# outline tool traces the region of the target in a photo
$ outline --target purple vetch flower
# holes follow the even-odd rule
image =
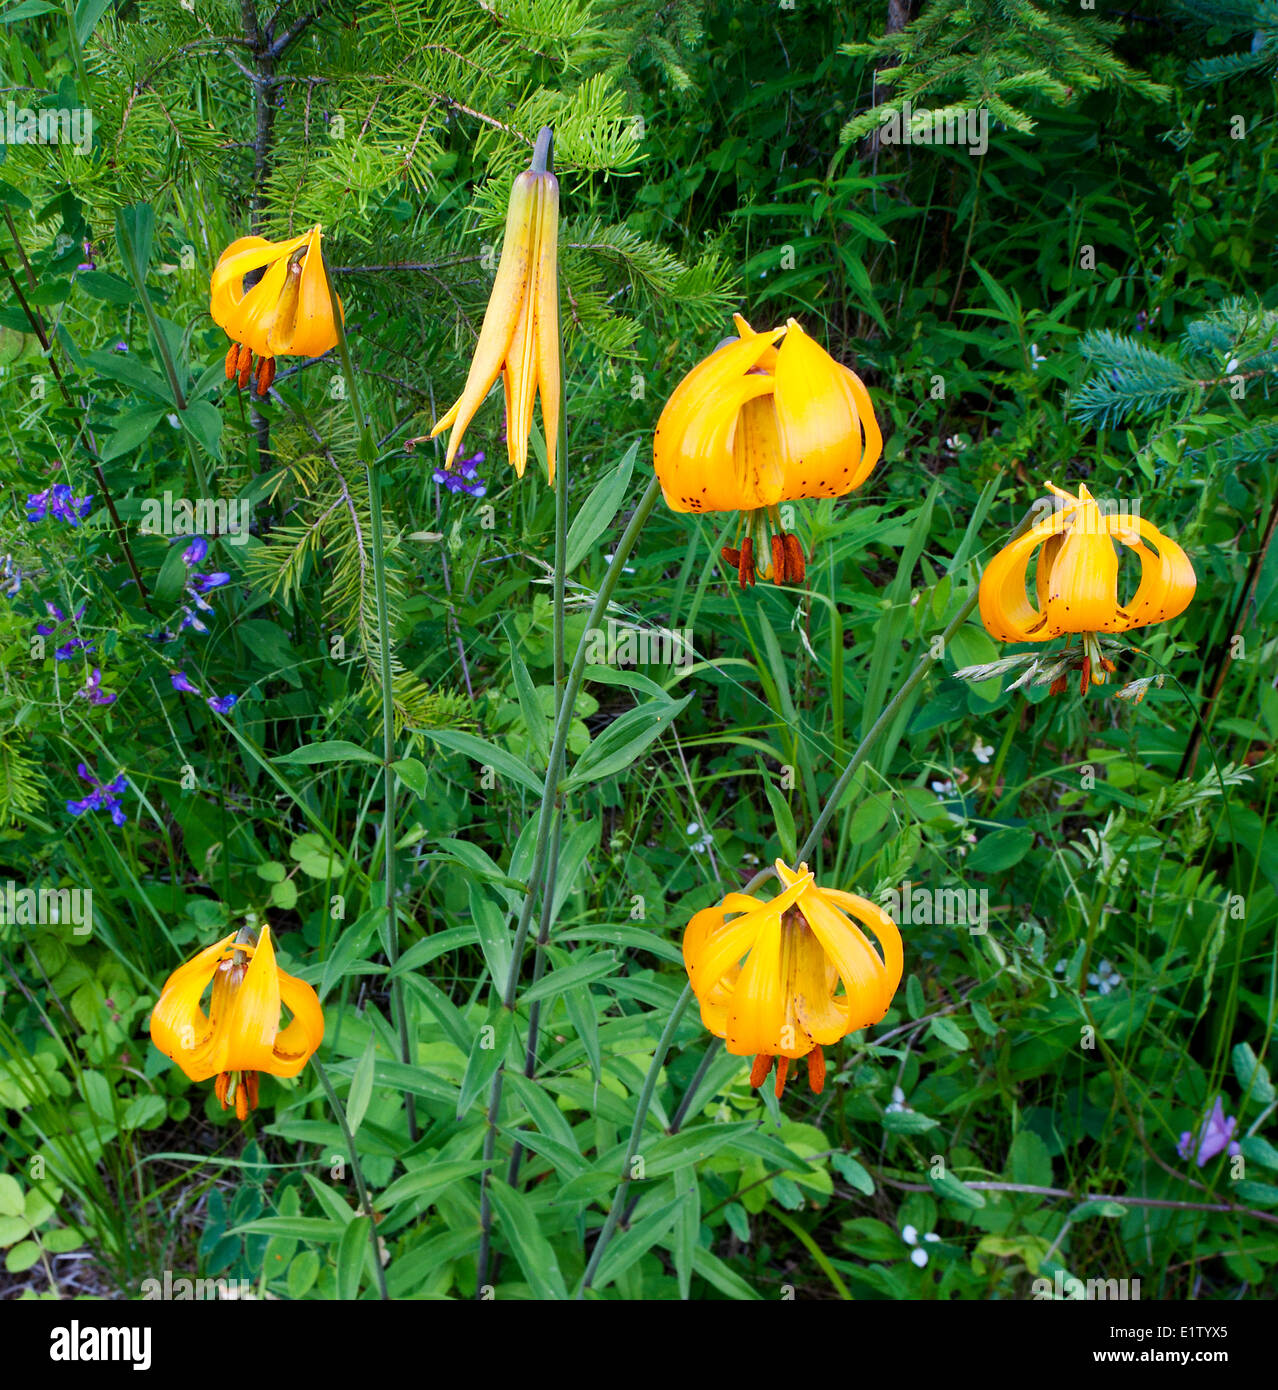
[[[116,352],[125,353],[129,351],[127,343],[121,339],[114,345],[112,350]]]
[[[1183,1159],[1187,1159],[1193,1154],[1200,1169],[1225,1150],[1233,1157],[1241,1152],[1239,1143],[1232,1138],[1237,1122],[1236,1117],[1225,1117],[1221,1098],[1218,1094],[1211,1109],[1205,1116],[1195,1132],[1186,1131],[1180,1135],[1176,1153]]]
[[[197,535],[192,537],[190,543],[182,555],[183,562],[189,568],[199,564],[207,557],[209,547],[207,539],[202,536]]]
[[[485,455],[482,451],[472,456],[456,460],[451,469],[434,469],[433,480],[454,494],[463,492],[475,498],[483,497],[486,493],[486,486],[484,480],[478,476],[478,465],[485,461]]]
[[[55,623],[38,623],[35,631],[42,636],[50,636],[69,623],[77,624],[84,614],[86,605],[82,604],[72,615],[70,619],[55,605],[46,601],[46,609],[56,621]],[[78,650],[93,651],[93,644],[75,636],[69,641],[57,647],[54,654],[57,661],[66,661]]]
[[[101,687],[101,673],[99,668],[94,668],[84,687],[76,692],[77,696],[86,698],[93,705],[108,705],[114,702],[118,698],[116,693],[102,692]]]
[[[41,492],[28,495],[26,506],[28,521],[33,523],[42,521],[50,514],[74,527],[78,526],[80,519],[87,515],[92,505],[92,493],[80,499],[75,497],[71,486],[57,483]]]
[[[128,819],[118,805],[118,799],[128,788],[126,775],[121,774],[108,784],[100,783],[83,762],[77,765],[77,774],[94,789],[81,800],[67,799],[66,808],[71,815],[78,817],[92,811],[107,810],[113,823],[118,827],[123,826]]]
[[[77,266],[77,271],[91,271],[96,269],[96,263],[91,243],[87,240],[83,242],[84,254],[87,260]]]
[[[230,582],[231,575],[225,572],[215,572],[208,574],[191,573],[190,584],[187,591],[195,594],[205,594]]]
[[[213,710],[220,714],[227,714],[238,702],[239,696],[232,694],[221,696],[209,695],[205,700]],[[186,693],[201,695],[200,690],[189,679],[183,670],[171,672],[171,679],[174,689]]]

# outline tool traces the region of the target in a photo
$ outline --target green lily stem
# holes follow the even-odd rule
[[[510,972],[503,1002],[504,1008],[514,1011],[524,952],[539,887],[544,879],[554,818],[552,811],[563,775],[568,734],[577,695],[584,675],[589,630],[598,626],[617,587],[625,564],[660,494],[660,484],[654,475],[643,494],[621,538],[598,591],[568,676],[555,727],[539,813],[534,860],[512,947]],[[487,1281],[492,1219],[489,1179],[495,1153],[497,1127],[504,1077],[504,1061],[491,1082],[481,1176],[480,1221],[481,1233],[477,1264],[476,1297],[480,1296]]]
[[[678,1132],[687,1116],[691,1104],[707,1072],[717,1056],[722,1045],[722,1040],[713,1036],[707,1045],[704,1057],[678,1105],[671,1120],[668,1133],[673,1134]]]
[[[381,1300],[390,1301],[388,1293],[374,1214],[358,1158],[353,1135],[350,1129],[345,1110],[325,1069],[317,1057],[313,1055],[311,1063],[327,1095],[331,1108],[344,1136],[351,1162],[361,1209],[370,1221],[370,1238]]]
[[[146,285],[146,266],[138,259],[138,250],[127,224],[123,213],[117,221],[117,238],[122,260],[142,304],[156,351],[164,368],[176,410],[186,411],[187,403],[176,364],[167,341],[162,333],[159,318]]]
[[[554,616],[553,646],[554,650],[555,720],[562,712],[566,681],[564,629],[568,515],[567,448],[567,410],[561,410],[558,429],[554,582],[553,596]],[[542,901],[542,907],[535,947],[533,985],[540,981],[546,966],[546,949],[552,924],[553,905],[562,835],[565,798],[560,790],[555,799],[554,824]],[[530,1008],[524,1075],[531,1078],[535,1074],[542,1001],[536,999]],[[507,1185],[515,1186],[524,1149],[516,1142],[508,1170]],[[567,380],[565,352],[560,336],[560,382]]]
[[[706,1047],[704,1055],[697,1071],[688,1085],[672,1117],[666,1132],[667,1136],[673,1136],[679,1132],[705,1076],[717,1056],[722,1045],[722,1040],[716,1037],[711,1037]],[[640,1198],[637,1194],[630,1201],[623,1212],[621,1219],[622,1224],[628,1224]]]
[[[866,733],[831,790],[807,838],[797,854],[798,862],[805,862],[818,846],[823,832],[858,769],[864,762],[880,734],[890,725],[905,702],[940,658],[925,655]],[[604,1250],[620,1221],[629,1184],[630,1161],[634,1157],[655,1086],[677,1023],[688,1001],[692,989],[689,984],[684,989],[658,1044],[641,1093],[625,1161],[623,1177],[595,1246],[578,1297],[591,1284]],[[975,609],[979,601],[979,589],[964,605],[942,634],[942,651]],[[1021,535],[1034,523],[1036,516],[1031,508],[1008,538],[1009,542]],[[750,893],[775,872],[767,868],[755,875],[742,891]],[[684,1097],[688,1103],[713,1053],[708,1051],[697,1077]],[[685,1113],[682,1105],[678,1117],[681,1122]]]
[[[691,997],[691,985],[687,984],[674,1005],[659,1041],[641,1091],[634,1121],[622,1166],[622,1176],[604,1224],[600,1231],[577,1293],[579,1301],[592,1285],[604,1253],[618,1225],[631,1181],[632,1165],[640,1144],[643,1129],[659,1075],[679,1024]]]
[[[1014,713],[1009,719],[993,765],[990,770],[988,786],[983,805],[983,813],[988,815],[996,801],[997,789],[1010,748],[1019,729],[1022,715],[1028,703],[1023,693]]]
[[[9,266],[4,254],[0,251],[0,272],[9,282],[19,306],[38,340],[60,393],[69,408],[80,416],[83,442],[109,515],[115,536],[128,565],[144,608],[152,613],[149,596],[102,468],[100,458],[88,422],[88,409],[72,395],[53,352],[53,345],[40,312],[29,303],[14,272]],[[7,205],[2,211],[15,250],[24,268],[30,285],[34,289],[34,276],[10,211]]]
[[[799,862],[806,862],[818,846],[824,831],[857,771],[867,758],[876,740],[893,722],[902,706],[940,659],[953,637],[967,621],[979,604],[979,587],[966,602],[941,635],[941,656],[924,655],[906,680],[866,733],[831,790],[807,837],[795,856]],[[1009,543],[1027,531],[1038,517],[1032,507],[1006,539]],[[774,873],[770,867],[755,875],[742,891],[751,892]]]
[[[86,105],[91,105],[92,93],[75,19],[75,8],[72,0],[64,0],[64,11],[67,23],[69,41],[81,95]]]
[[[321,258],[331,305],[344,378],[359,434],[358,452],[364,464],[370,504],[372,559],[377,613],[383,756],[384,810],[381,838],[383,861],[384,903],[387,915],[385,946],[392,977],[391,1008],[403,1064],[414,1065],[402,980],[393,973],[399,957],[399,930],[396,890],[395,823],[396,776],[393,765],[396,760],[392,653],[384,556],[384,525],[380,479],[374,472],[378,458],[377,444],[361,405],[358,386],[337,296],[327,261]],[[415,1096],[404,1094],[410,1143],[419,1139]]]

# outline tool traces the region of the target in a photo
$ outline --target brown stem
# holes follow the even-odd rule
[[[1229,626],[1215,653],[1215,670],[1208,698],[1195,725],[1177,773],[1177,780],[1182,780],[1192,775],[1204,732],[1226,679],[1233,637],[1240,632],[1247,611],[1253,600],[1263,566],[1278,523],[1278,493],[1276,493],[1260,544],[1252,559],[1246,584]]]
[[[885,36],[897,33],[904,29],[912,17],[912,0],[888,0],[888,8]],[[880,82],[879,74],[882,70],[897,65],[898,59],[883,57],[876,62],[870,105],[872,110],[891,99],[894,84]],[[862,157],[869,160],[876,160],[881,146],[880,131],[876,127],[862,141]]]
[[[136,584],[144,607],[151,613],[147,590],[128,541],[127,535],[106,482],[87,421],[87,407],[74,399],[52,354],[51,344],[41,315],[28,301],[11,267],[0,251],[0,268],[8,279],[19,305],[37,337],[61,395],[71,411],[83,412],[82,425],[83,442],[109,514],[116,536]],[[5,216],[13,242],[25,265],[26,258],[10,214],[6,208]]]

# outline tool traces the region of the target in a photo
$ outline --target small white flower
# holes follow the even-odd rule
[[[685,832],[689,837],[696,837],[700,831],[700,824],[696,822],[687,824]]]
[[[1037,372],[1039,363],[1047,360],[1046,355],[1040,353],[1036,344],[1031,344],[1031,369]]]
[[[1231,358],[1226,367],[1226,373],[1232,373],[1236,371],[1239,365],[1239,359],[1236,357]]]
[[[927,1251],[921,1248],[913,1248],[910,1253],[910,1260],[917,1268],[923,1268],[929,1263],[929,1256]],[[916,1227],[908,1225],[902,1229],[901,1234],[903,1240],[908,1246],[919,1247],[919,1234]],[[922,1240],[926,1243],[936,1242],[940,1238],[934,1233],[930,1232],[922,1236]]]
[[[1122,976],[1107,959],[1103,959],[1098,966],[1096,971],[1088,975],[1088,983],[1094,985],[1103,997],[1122,984]]]
[[[935,780],[930,783],[931,790],[939,796],[948,796],[954,794],[957,790],[957,786],[953,780],[948,779],[944,780]]]
[[[905,1094],[900,1086],[893,1086],[891,1094],[893,1099],[885,1108],[885,1113],[899,1113],[907,1111],[909,1107],[905,1105]]]
[[[978,761],[983,764],[988,764],[994,751],[994,746],[991,744],[984,744],[978,736],[973,747],[973,752]]]

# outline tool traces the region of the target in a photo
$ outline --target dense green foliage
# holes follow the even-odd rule
[[[506,1068],[492,1182],[496,1297],[571,1297],[624,1176],[624,1220],[589,1282],[603,1298],[1028,1298],[1036,1277],[1140,1279],[1144,1297],[1272,1296],[1278,1251],[1278,1096],[1266,1067],[1277,1018],[1278,842],[1270,828],[1278,731],[1278,441],[1274,194],[1278,25],[1271,5],[1186,3],[1127,18],[1049,0],[924,0],[912,25],[885,38],[886,4],[385,0],[318,6],[220,1],[80,0],[70,29],[62,5],[23,0],[0,13],[0,98],[33,107],[93,109],[93,149],[7,143],[0,166],[0,883],[92,890],[91,932],[54,921],[0,925],[0,1232],[10,1287],[137,1296],[151,1277],[225,1277],[280,1298],[378,1296],[378,1281],[344,1134],[316,1074],[262,1079],[260,1108],[242,1124],[149,1044],[145,1021],[168,973],[252,914],[325,1001],[324,1065],[350,1119],[391,1297],[473,1297],[490,1084]],[[502,1007],[555,719],[554,501],[539,435],[522,482],[506,466],[501,403],[488,402],[466,438],[488,488],[478,499],[435,482],[443,441],[415,443],[459,392],[486,300],[509,187],[542,124],[556,128],[568,429],[568,660],[648,475],[656,415],[679,380],[746,316],[757,329],[793,318],[869,385],[886,441],[883,463],[855,495],[793,507],[810,562],[807,589],[728,585],[717,558],[734,519],[653,511],[623,569],[610,617],[641,629],[691,630],[692,664],[588,666],[568,741],[568,789],[545,952],[527,955],[516,1009]],[[779,1103],[685,1011],[623,1172],[645,1078],[685,983],[678,942],[688,918],[803,842],[849,756],[927,654],[940,658],[871,746],[813,856],[822,880],[877,900],[906,884],[987,894],[988,926],[904,923],[905,981],[885,1021],[838,1044],[820,1097],[793,1080]],[[938,647],[993,554],[1048,482],[1133,502],[1192,556],[1199,589],[1184,618],[1132,634],[1113,681],[1087,695],[953,673],[1007,656],[974,616]],[[341,296],[388,529],[377,556],[356,416],[339,357],[282,360],[274,396],[261,404],[224,381],[225,334],[209,319],[209,274],[235,237],[296,235],[316,222]],[[185,539],[147,525],[163,496],[249,504],[252,533],[214,538],[205,568],[231,576],[184,630]],[[385,909],[378,572],[387,580],[397,738],[396,927]],[[989,148],[872,139],[907,99],[915,109],[984,108]],[[1177,1149],[1220,1096],[1241,1148],[1203,1163]],[[94,500],[79,524],[27,519],[27,498],[59,483]],[[66,806],[92,791],[78,764],[104,785],[124,775],[123,823]],[[226,713],[171,684],[179,669],[202,694],[239,697]],[[392,981],[401,989],[412,1064],[403,1063]],[[539,1017],[534,1080],[522,1076],[533,1009]],[[95,668],[110,705],[83,695]]]

